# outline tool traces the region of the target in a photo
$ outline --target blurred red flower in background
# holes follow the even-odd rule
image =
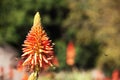
[[[0,80],[4,80],[4,69],[1,65],[0,68]]]
[[[13,68],[10,66],[9,65],[9,70],[8,74],[9,76],[9,80],[13,80],[14,74]]]
[[[119,70],[114,70],[112,74],[112,80],[119,80],[120,77]]]
[[[66,55],[66,63],[71,66],[74,65],[75,61],[73,60],[75,60],[75,56],[76,54],[74,45],[72,41],[68,43]]]

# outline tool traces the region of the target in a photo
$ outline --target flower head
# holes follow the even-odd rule
[[[74,62],[76,54],[75,49],[73,42],[69,42],[67,47],[66,58],[66,63],[71,66],[74,65],[75,61]]]
[[[45,67],[47,65],[52,66],[53,52],[53,45],[49,39],[45,31],[45,29],[44,31],[40,21],[40,17],[39,12],[37,12],[34,18],[34,22],[32,27],[26,38],[26,40],[25,40],[23,45],[21,45],[25,48],[22,49],[24,54],[22,56],[24,60],[25,58],[25,60],[22,65],[30,69],[31,70],[35,71],[36,70],[40,70],[40,69]]]

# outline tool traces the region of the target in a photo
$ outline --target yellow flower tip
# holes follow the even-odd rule
[[[39,12],[37,12],[34,17],[34,21],[33,26],[37,25],[41,25],[41,20]]]

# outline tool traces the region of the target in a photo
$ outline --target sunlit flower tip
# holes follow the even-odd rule
[[[41,20],[39,12],[38,11],[34,17],[34,19],[33,26],[37,25],[41,25]]]
[[[52,66],[52,59],[54,58],[53,55],[54,57],[53,53],[53,49],[54,43],[53,44],[51,40],[49,40],[49,39],[45,31],[45,29],[44,31],[41,25],[39,12],[37,12],[34,18],[33,26],[32,27],[30,31],[26,37],[26,40],[25,40],[23,45],[21,46],[23,46],[22,51],[23,49],[23,53],[22,56],[24,60],[25,58],[25,60],[22,65],[25,66],[29,67],[31,70],[35,70],[36,67],[44,68],[45,64],[46,65]]]

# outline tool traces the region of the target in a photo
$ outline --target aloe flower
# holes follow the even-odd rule
[[[74,45],[72,41],[70,42],[69,42],[67,47],[66,54],[66,62],[69,66],[73,66],[75,62],[75,60],[76,54]]]
[[[40,17],[39,12],[37,12],[34,17],[34,22],[32,27],[30,31],[26,37],[26,40],[24,42],[22,50],[23,50],[22,58],[25,60],[22,65],[31,71],[39,71],[45,67],[48,66],[53,66],[52,64],[53,56],[54,58],[53,51],[53,45],[54,45],[48,37],[45,31],[45,29],[44,31],[40,21]]]

